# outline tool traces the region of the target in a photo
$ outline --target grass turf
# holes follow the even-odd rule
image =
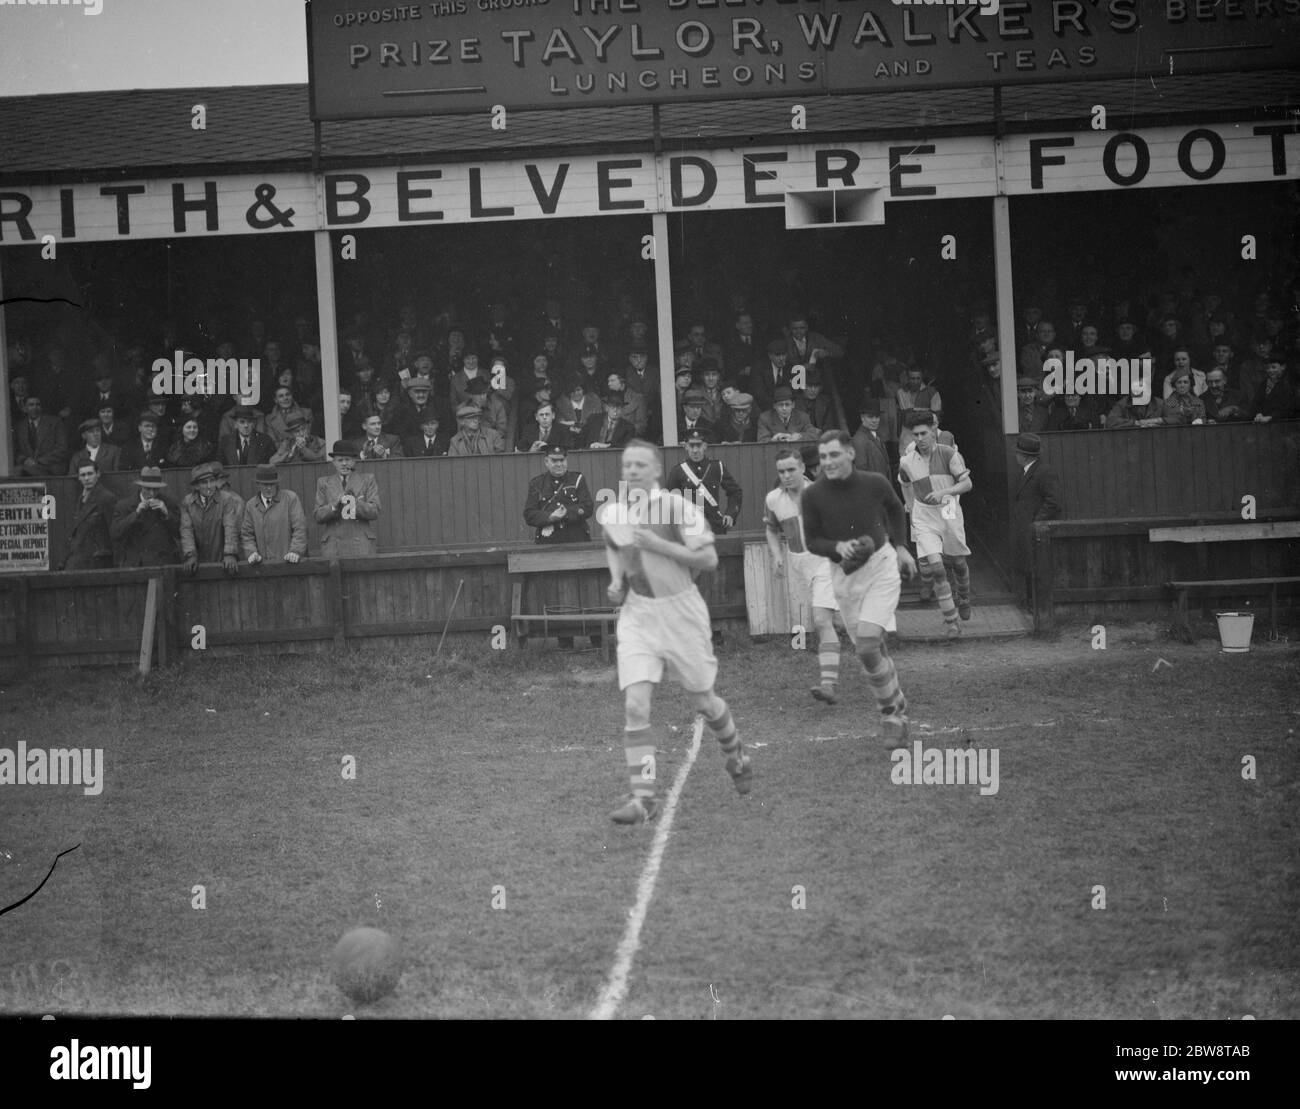
[[[999,792],[983,797],[976,786],[896,785],[860,678],[845,680],[839,706],[815,703],[816,658],[773,643],[722,649],[719,691],[730,700],[756,766],[753,795],[736,798],[710,735],[686,784],[620,1015],[668,1017],[1294,1017],[1300,1014],[1297,944],[1297,648],[1265,643],[1243,657],[1111,628],[1109,651],[1093,651],[1082,629],[1051,644],[1028,640],[899,647],[895,657],[912,707],[913,735],[928,747],[998,748]],[[614,959],[653,830],[614,828],[605,815],[626,788],[615,675],[595,655],[481,650],[440,659],[380,655],[221,662],[203,659],[140,683],[115,671],[7,675],[0,685],[0,747],[104,747],[107,780],[96,798],[75,787],[0,786],[0,908],[31,892],[58,851],[80,842],[32,901],[0,917],[0,1012],[499,1017],[575,1017],[589,1011]],[[385,928],[401,942],[407,964],[397,992],[358,1009],[331,984],[327,957],[339,935],[360,923]],[[659,782],[669,785],[689,742],[690,709],[679,690],[661,689],[655,720],[677,726],[660,758]],[[1256,759],[1256,780],[1242,779],[1244,755]],[[357,759],[354,781],[341,773],[347,755]]]

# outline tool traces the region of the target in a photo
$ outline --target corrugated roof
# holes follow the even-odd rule
[[[310,167],[314,135],[306,84],[195,89],[139,90],[0,98],[0,180],[11,182],[168,172]],[[645,148],[653,141],[652,109],[646,105],[511,113],[507,131],[492,131],[486,114],[322,123],[322,164],[483,159],[524,153]],[[790,107],[799,102],[808,109],[807,134],[865,138],[903,132],[916,140],[933,134],[992,130],[994,117],[993,88],[888,92],[857,96],[759,98],[743,101],[664,104],[659,112],[662,141],[676,148],[792,139]],[[1002,90],[1002,118],[1006,130],[1083,128],[1094,104],[1106,104],[1111,128],[1176,120],[1211,120],[1238,116],[1295,116],[1300,109],[1294,74],[1284,70],[1247,73],[1008,86]],[[191,128],[192,107],[206,105],[206,130]]]

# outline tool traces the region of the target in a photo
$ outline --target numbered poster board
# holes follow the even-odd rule
[[[0,484],[0,573],[35,571],[50,570],[50,526],[45,507],[46,487],[44,483]]]

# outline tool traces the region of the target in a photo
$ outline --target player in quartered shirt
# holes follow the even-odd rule
[[[899,463],[899,479],[910,514],[922,583],[931,583],[943,615],[946,634],[952,639],[962,632],[958,620],[969,620],[971,615],[969,555],[959,497],[973,488],[970,472],[957,448],[936,441],[936,421],[932,412],[917,409],[908,416],[915,449],[904,453]],[[952,570],[951,587],[945,564]]]
[[[603,530],[611,581],[607,591],[611,602],[620,606],[617,627],[618,682],[625,695],[624,747],[632,796],[609,815],[618,824],[639,824],[655,818],[662,803],[656,792],[656,737],[650,722],[652,694],[666,671],[678,680],[718,742],[738,794],[750,792],[752,770],[726,702],[714,692],[718,664],[713,652],[708,609],[694,581],[697,574],[718,566],[714,537],[701,511],[681,494],[659,488],[663,460],[657,447],[642,440],[632,440],[622,453],[620,500],[604,504],[595,516]]]
[[[834,614],[840,610],[831,584],[831,562],[808,551],[803,531],[800,498],[804,488],[813,483],[807,478],[801,452],[792,448],[784,448],[777,453],[776,464],[779,486],[766,494],[764,521],[774,571],[777,576],[787,574],[799,600],[811,606],[812,620],[817,634],[820,683],[809,690],[815,698],[829,704],[836,704],[840,662],[840,641],[834,625]]]

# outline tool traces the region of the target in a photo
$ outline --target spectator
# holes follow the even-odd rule
[[[1076,294],[1072,296],[1067,303],[1067,318],[1061,339],[1061,345],[1076,352],[1076,358],[1083,343],[1083,331],[1086,324],[1088,309],[1086,298]]]
[[[707,441],[696,430],[685,439],[686,459],[672,468],[667,477],[665,488],[680,491],[703,511],[711,529],[716,534],[723,534],[732,528],[739,517],[743,499],[743,491],[737,480],[726,471],[722,461],[707,458]],[[721,498],[726,493],[726,510],[722,509]]]
[[[381,499],[374,474],[354,472],[358,456],[357,447],[348,441],[340,440],[334,444],[330,457],[336,473],[318,478],[313,518],[322,526],[322,556],[328,559],[378,553],[375,523],[381,513]]]
[[[753,317],[748,311],[740,311],[735,318],[733,334],[724,345],[722,352],[722,364],[730,369],[731,376],[737,387],[759,396],[761,391],[755,382],[755,374],[762,369],[766,360],[755,338],[755,329]]]
[[[124,470],[133,470],[142,469],[146,466],[160,468],[166,463],[165,449],[159,437],[159,419],[153,411],[145,411],[137,418],[137,434],[124,445],[119,454],[119,463]]]
[[[31,477],[65,475],[70,453],[66,428],[61,419],[44,414],[41,396],[30,394],[24,397],[24,417],[14,428],[15,475]]]
[[[1081,326],[1078,344],[1074,349],[1076,362],[1083,358],[1095,359],[1109,355],[1109,349],[1100,342],[1098,326],[1091,322],[1086,322]]]
[[[1122,317],[1116,321],[1116,340],[1109,344],[1111,356],[1117,358],[1139,358],[1149,353],[1149,345],[1138,334],[1137,324],[1129,318]]]
[[[242,499],[237,494],[220,488],[221,474],[216,463],[207,461],[192,468],[190,482],[193,491],[185,496],[181,504],[179,535],[183,565],[187,573],[194,573],[199,563],[221,563],[227,575],[236,573],[240,544],[240,532],[244,506]]]
[[[1247,412],[1248,406],[1244,398],[1236,391],[1227,389],[1227,375],[1224,368],[1216,365],[1206,374],[1207,390],[1201,399],[1205,406],[1207,423],[1221,423],[1241,421],[1249,419]]]
[[[179,424],[182,429],[185,422],[190,419],[197,420],[199,431],[198,437],[212,444],[214,455],[218,441],[219,417],[210,398],[203,395],[181,397]]]
[[[583,382],[577,382],[572,385],[564,396],[560,397],[557,406],[557,421],[577,436],[581,435],[583,427],[590,419],[603,411],[601,404],[597,397],[588,392]]]
[[[425,376],[414,376],[404,382],[403,415],[401,423],[407,430],[398,434],[408,437],[416,436],[426,419],[432,414],[441,424],[443,414],[438,403],[433,400],[433,389],[431,380]]]
[[[688,392],[698,392],[700,399],[701,414],[703,409],[704,397],[695,382],[695,375],[689,365],[678,365],[675,369],[674,386],[676,402],[677,422],[680,430],[684,416],[685,398]]]
[[[721,372],[716,363],[707,360],[699,372],[700,383],[699,387],[704,399],[703,415],[720,431],[727,418],[728,401],[724,396],[721,384]]]
[[[129,406],[129,398],[117,388],[114,374],[108,360],[97,360],[92,375],[94,389],[87,399],[87,409],[84,413],[85,418],[95,415],[106,405],[116,410],[126,410]]]
[[[319,462],[325,460],[327,451],[324,440],[312,434],[309,417],[301,410],[288,419],[287,428],[288,435],[281,441],[269,464],[277,466],[284,463],[307,462]]]
[[[1285,378],[1286,364],[1280,355],[1270,355],[1265,364],[1265,380],[1257,390],[1251,405],[1255,423],[1266,423],[1276,419],[1287,419],[1297,415],[1296,394],[1290,382]]]
[[[1032,586],[1033,578],[1033,525],[1037,522],[1055,519],[1060,515],[1063,508],[1059,475],[1050,467],[1040,462],[1041,442],[1037,435],[1021,433],[1016,440],[1015,457],[1021,472],[1014,487],[1011,506],[1012,528],[1012,563],[1022,583],[1023,595],[1031,608],[1033,604]]]
[[[679,425],[681,438],[684,442],[692,433],[698,431],[707,443],[714,443],[718,441],[716,426],[703,415],[704,399],[703,391],[695,387],[687,390],[683,398],[682,415]]]
[[[587,520],[593,515],[594,503],[589,486],[580,472],[568,470],[567,449],[559,445],[546,447],[546,472],[530,480],[524,512],[525,523],[536,529],[535,542],[539,544],[553,544],[588,541],[590,537]]]
[[[1104,426],[1107,430],[1137,427],[1141,428],[1163,426],[1165,421],[1161,410],[1163,402],[1152,399],[1148,404],[1140,404],[1135,400],[1142,392],[1134,382],[1132,396],[1122,396],[1105,417]]]
[[[244,507],[240,531],[241,547],[250,566],[264,561],[296,563],[307,554],[307,533],[305,515],[300,499],[294,491],[279,489],[279,475],[275,466],[264,464],[257,467],[255,478],[258,488],[257,492]]]
[[[751,443],[757,441],[757,425],[753,413],[754,401],[751,394],[734,394],[728,402],[729,413],[718,428],[719,440],[724,443]]]
[[[419,434],[408,437],[402,441],[403,455],[407,457],[437,457],[447,455],[449,447],[449,437],[440,431],[440,422],[437,413],[430,407],[421,420]]]
[[[215,445],[200,436],[200,426],[197,418],[191,417],[182,423],[180,437],[168,448],[166,456],[168,466],[175,468],[189,468],[214,459],[216,452]]]
[[[116,420],[116,411],[112,406],[106,405],[100,407],[97,414],[101,427],[101,441],[106,444],[111,444],[120,449],[129,441],[131,432],[129,427],[124,422]]]
[[[1093,429],[1099,427],[1099,418],[1095,412],[1089,398],[1085,398],[1076,393],[1065,392],[1053,406],[1047,422],[1047,431],[1067,431]]]
[[[101,467],[93,458],[84,458],[75,472],[81,488],[73,516],[69,522],[65,554],[59,570],[80,570],[110,568],[113,560],[110,527],[115,511],[115,497],[101,484]]]
[[[635,435],[634,425],[622,415],[626,399],[621,391],[608,390],[602,398],[603,414],[591,417],[583,427],[579,440],[579,446],[593,449],[623,448]]]
[[[711,362],[721,370],[725,368],[724,353],[720,345],[708,338],[706,327],[703,322],[696,321],[690,324],[685,338],[680,341],[684,348],[691,352],[693,368],[699,373],[707,362]]]
[[[502,452],[505,447],[500,435],[494,430],[481,428],[482,411],[478,405],[471,403],[464,403],[457,410],[458,431],[450,440],[448,454],[452,456],[483,455]]]
[[[851,439],[855,454],[853,461],[854,468],[879,473],[892,482],[894,473],[885,444],[879,434],[882,417],[880,403],[877,399],[869,396],[864,398],[860,408],[861,426]]]
[[[363,437],[355,442],[362,460],[385,460],[389,458],[400,458],[403,454],[401,444],[397,436],[383,432],[381,416],[376,413],[368,416],[362,421]]]
[[[824,367],[827,361],[843,357],[844,353],[843,347],[818,332],[810,330],[807,315],[797,314],[788,321],[789,337],[786,347],[788,364]]]
[[[767,356],[759,366],[755,367],[753,381],[754,395],[757,403],[763,406],[769,406],[776,388],[781,385],[791,386],[791,377],[789,369],[789,358],[786,341],[782,338],[774,338],[766,344]]]
[[[1035,329],[1035,340],[1021,347],[1017,363],[1019,375],[1040,379],[1043,373],[1043,362],[1048,355],[1049,350],[1055,345],[1056,331],[1054,326],[1050,321],[1040,320]]]
[[[773,408],[759,416],[755,438],[759,442],[793,442],[818,439],[822,430],[815,427],[807,414],[796,408],[793,392],[788,386],[778,386],[774,392]]]
[[[467,397],[465,403],[472,404],[480,409],[482,430],[496,432],[504,444],[509,428],[509,414],[506,404],[500,395],[491,389],[488,380],[482,376],[469,381],[467,388]]]
[[[69,476],[79,476],[80,468],[87,462],[94,462],[99,473],[119,470],[119,451],[116,445],[104,443],[103,427],[98,418],[90,418],[83,421],[79,427],[84,445],[73,457],[68,470]]]
[[[900,414],[916,410],[928,410],[933,412],[937,419],[942,415],[942,399],[937,389],[924,383],[924,374],[920,368],[913,366],[906,371],[903,384],[896,393],[896,401]],[[900,455],[906,451],[913,438],[912,432],[905,422],[900,420],[899,437],[899,445]]]
[[[1177,374],[1187,373],[1192,381],[1192,395],[1199,397],[1206,391],[1206,375],[1202,370],[1192,368],[1190,349],[1184,346],[1174,351],[1173,355],[1174,369],[1165,376],[1163,383],[1162,397],[1167,400],[1174,391],[1174,384]]]
[[[1024,375],[1017,380],[1017,404],[1020,430],[1035,434],[1046,429],[1050,419],[1050,400],[1039,388],[1039,380],[1029,375]]]
[[[157,446],[164,459],[167,451],[173,441],[177,436],[178,427],[171,410],[170,402],[166,396],[150,395],[147,402],[148,410],[156,418],[157,436]]]
[[[806,367],[804,375],[804,387],[802,391],[796,391],[795,398],[796,408],[804,412],[813,426],[826,431],[837,423],[832,400],[823,390],[823,379],[821,371],[814,367]],[[792,367],[792,377],[797,373],[800,367]]]
[[[593,345],[580,347],[577,363],[568,368],[568,377],[571,382],[581,382],[591,395],[599,395],[601,383],[605,372],[598,348]]]
[[[646,400],[640,393],[629,388],[625,376],[618,372],[612,372],[606,375],[605,391],[621,394],[623,398],[623,407],[620,414],[622,418],[632,424],[636,438],[643,436],[648,420]]]
[[[553,447],[569,450],[574,440],[569,430],[557,423],[555,406],[548,401],[539,404],[533,418],[524,428],[518,444],[518,450],[524,452],[546,452]]]
[[[304,419],[309,427],[312,417],[311,411],[295,402],[292,388],[281,385],[276,387],[274,395],[274,407],[266,419],[266,432],[275,442],[277,447],[291,437],[290,426],[291,422],[297,419]]]
[[[239,434],[236,425],[237,419],[242,415],[247,415],[252,421],[251,429],[270,440],[272,452],[276,443],[266,430],[266,417],[256,405],[240,398],[223,413],[219,422],[217,443],[219,454],[222,441],[228,437],[234,437]]]
[[[1238,392],[1252,404],[1259,391],[1265,383],[1266,377],[1265,367],[1273,355],[1273,339],[1264,332],[1257,332],[1252,337],[1251,344],[1252,348],[1251,355],[1237,366],[1236,388]]]
[[[115,552],[115,565],[125,568],[170,565],[178,563],[180,507],[166,490],[161,469],[155,465],[141,468],[140,477],[133,482],[138,488],[138,494],[119,500],[116,504],[110,530]]]
[[[1162,375],[1169,373],[1174,367],[1174,357],[1176,352],[1186,347],[1181,331],[1181,323],[1175,315],[1168,313],[1161,317],[1151,348],[1156,371]]]
[[[1192,375],[1190,369],[1174,370],[1172,377],[1173,391],[1162,401],[1160,412],[1166,425],[1171,426],[1183,424],[1203,424],[1205,419],[1205,407],[1199,398],[1195,396],[1192,390]]]
[[[464,348],[461,355],[461,368],[451,375],[450,392],[452,403],[458,407],[469,400],[469,384],[476,380],[482,380],[486,390],[487,383],[480,367],[478,354],[474,349]]]
[[[233,418],[234,434],[223,437],[219,443],[218,456],[224,466],[247,465],[258,465],[268,462],[277,450],[274,441],[268,436],[255,430],[255,406],[239,403]]]

